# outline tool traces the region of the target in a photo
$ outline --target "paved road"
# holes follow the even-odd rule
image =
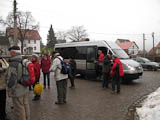
[[[55,82],[52,81],[52,86],[50,90],[48,89],[44,90],[44,92],[40,101],[36,101],[36,102],[31,100],[33,98],[33,94],[34,93],[30,92],[30,97],[31,113],[31,120],[125,120],[125,116],[128,108],[131,104],[142,96],[147,94],[153,91],[159,87],[160,85],[160,72],[153,72],[145,71],[142,79],[137,80],[131,84],[127,85],[121,85],[121,93],[120,95],[116,95],[110,94],[111,90],[111,86],[109,89],[105,89],[105,90],[101,88],[101,82],[98,82],[89,80],[85,80],[78,78],[76,80],[76,89],[69,89],[68,87],[68,103],[65,105],[55,105],[54,103],[56,100],[56,89]],[[7,108],[9,116],[13,118],[13,113],[11,109],[10,108],[11,102],[9,102],[8,108]],[[69,87],[69,83],[68,81],[68,85]]]

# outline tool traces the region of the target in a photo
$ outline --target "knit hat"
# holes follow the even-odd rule
[[[32,57],[37,58],[38,58],[40,57],[36,54],[32,54]]]

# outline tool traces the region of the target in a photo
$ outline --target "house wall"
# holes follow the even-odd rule
[[[156,48],[156,54],[158,54],[159,56],[160,52],[160,48]]]
[[[115,43],[118,45],[120,45],[119,39],[118,41],[117,39]]]
[[[27,47],[32,47],[33,48],[33,52],[36,53],[40,53],[40,40],[25,40],[24,43],[24,49],[29,48]],[[30,42],[29,43],[29,41],[30,41]]]
[[[132,44],[130,48],[128,50],[128,54],[131,55],[137,55],[138,53],[139,48],[134,44]]]
[[[8,39],[9,39],[10,46],[13,46],[14,44],[14,42],[13,37],[9,37]]]
[[[29,47],[32,47],[33,49],[33,53],[40,53],[40,41],[42,40],[34,40],[30,40],[30,42],[29,44],[29,40],[24,40],[24,44],[23,42],[24,46],[24,50]],[[9,37],[9,41],[11,45],[12,47],[13,45],[13,38],[11,37]],[[19,40],[18,45],[21,49],[21,43]],[[35,43],[34,41],[35,41],[37,42]],[[35,48],[36,48],[36,49],[35,50]]]

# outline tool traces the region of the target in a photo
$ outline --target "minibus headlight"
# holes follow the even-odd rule
[[[137,70],[133,67],[127,64],[123,64],[123,69],[125,70],[129,70],[134,71]]]
[[[133,67],[128,65],[129,70],[133,71],[137,70]]]

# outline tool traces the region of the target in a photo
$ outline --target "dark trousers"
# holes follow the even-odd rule
[[[108,88],[109,83],[110,75],[109,73],[103,73],[103,81],[102,85],[103,89],[104,87]]]
[[[6,89],[2,90],[0,90],[0,120],[5,120],[6,114],[5,110],[6,108]]]
[[[58,102],[65,102],[66,101],[67,87],[67,79],[63,79],[65,80],[56,81],[57,91],[57,96]]]
[[[121,77],[116,75],[115,75],[112,80],[112,91],[117,91],[115,92],[120,93],[120,87]]]
[[[46,73],[43,72],[44,83],[43,84],[45,88],[46,86],[46,76],[47,78],[48,86],[50,86],[50,72]]]
[[[68,75],[70,80],[71,86],[72,87],[76,86],[75,85],[74,83],[75,75],[72,75],[70,72]]]
[[[96,76],[100,78],[102,75],[102,65],[97,64],[96,67]]]

